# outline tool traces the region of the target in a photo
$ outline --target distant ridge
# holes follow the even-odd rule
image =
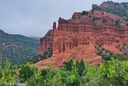
[[[12,64],[21,64],[28,61],[34,56],[37,54],[38,44],[39,44],[39,40],[37,39],[26,37],[22,35],[18,34],[10,34],[6,33],[2,30],[0,30],[0,60],[3,61],[7,60],[11,61]]]
[[[0,29],[0,35],[6,33],[4,31]]]

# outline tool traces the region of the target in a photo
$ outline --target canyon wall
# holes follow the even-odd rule
[[[115,53],[122,54],[122,52],[116,47],[119,45],[128,44],[128,25],[126,21],[122,18],[116,15],[109,13],[108,13],[101,11],[95,10],[96,5],[93,5],[93,6],[92,10],[86,13],[82,12],[84,13],[75,12],[72,17],[72,18],[67,20],[62,18],[59,18],[58,22],[58,26],[56,26],[56,22],[53,23],[53,30],[50,30],[46,35],[46,36],[41,39],[41,42],[39,50],[38,54],[39,53],[40,54],[46,50],[50,47],[54,48],[53,49],[53,55],[51,58],[41,61],[36,64],[41,65],[42,65],[46,63],[51,63],[55,65],[60,65],[65,61],[72,59],[77,60],[82,60],[86,61],[89,59],[91,62],[96,63],[96,64],[101,62],[102,60],[101,56],[97,55],[96,50],[96,46],[100,46]]]
[[[53,46],[53,30],[49,30],[46,35],[42,38],[40,40],[40,45],[38,50],[38,54],[41,54],[45,51],[49,49],[47,48],[52,48]]]
[[[81,13],[74,13],[71,19],[67,20],[60,18],[58,22],[58,27],[54,29],[53,50],[54,54],[56,54],[64,52],[68,50],[70,50],[79,46],[84,45],[89,45],[90,43],[95,45],[99,45],[101,46],[105,45],[120,44],[120,43],[124,44],[128,44],[128,29],[127,24],[124,20],[119,17],[115,15],[103,12],[97,11],[90,11],[88,15],[84,15]],[[118,23],[119,23],[119,26],[115,24]]]

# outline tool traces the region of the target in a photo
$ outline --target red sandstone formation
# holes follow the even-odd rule
[[[81,13],[74,13],[71,19],[67,20],[62,18],[59,18],[58,23],[58,27],[56,27],[56,23],[54,23],[53,28],[53,35],[51,35],[46,34],[46,36],[41,40],[41,44],[39,50],[39,54],[43,52],[45,50],[50,46],[53,46],[53,55],[51,58],[36,63],[36,65],[41,65],[39,66],[44,67],[43,65],[51,63],[51,64],[59,66],[65,61],[72,59],[77,60],[82,60],[86,61],[88,60],[93,63],[96,64],[100,63],[102,60],[101,56],[97,55],[95,46],[99,45],[100,46],[115,53],[123,54],[122,53],[117,47],[119,45],[124,44],[128,44],[128,27],[126,22],[120,17],[113,14],[103,12],[94,10],[92,10],[86,15],[85,15]],[[50,41],[46,40],[50,38]],[[51,29],[51,34],[52,34],[52,30]],[[53,41],[52,39],[53,37]]]
[[[38,52],[38,54],[42,54],[45,50],[49,50],[47,49],[53,47],[53,30],[49,30],[46,35],[42,38],[40,40],[40,44]]]

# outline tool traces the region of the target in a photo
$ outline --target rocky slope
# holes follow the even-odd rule
[[[0,61],[4,61],[7,60],[11,61],[12,64],[21,64],[29,60],[34,56],[36,55],[38,47],[39,41],[35,39],[30,38],[20,35],[14,35],[3,32],[5,31],[0,30]]]
[[[124,3],[125,2],[121,3],[116,3],[112,1],[106,1],[108,2],[103,2],[102,4],[98,6],[99,5],[93,5],[93,9],[97,10],[101,10],[106,12],[109,13],[115,14],[122,17],[123,18],[127,21],[128,21],[128,2]]]
[[[97,51],[97,47],[101,47],[102,48],[110,51],[114,53],[122,54],[123,55],[127,55],[128,53],[127,48],[124,53],[124,51],[120,49],[121,47],[119,46],[123,46],[128,44],[128,25],[126,21],[123,18],[116,15],[95,9],[93,8],[95,7],[93,4],[93,7],[91,11],[86,13],[81,13],[75,12],[72,17],[72,18],[68,20],[61,18],[60,17],[58,21],[58,25],[57,27],[55,22],[53,25],[53,39],[50,43],[54,42],[53,43],[53,45],[49,47],[53,47],[53,57],[39,62],[35,65],[41,65],[39,66],[44,67],[43,65],[47,64],[51,64],[56,66],[60,66],[64,61],[67,61],[71,59],[76,60],[81,60],[83,59],[85,61],[89,60],[91,62],[95,64],[99,64],[102,60],[101,56],[100,56],[96,53]],[[41,46],[39,49],[39,53],[44,51],[45,49],[44,47],[41,51]],[[51,37],[47,35],[43,38],[49,39]],[[40,43],[48,43],[50,42],[45,40],[45,42],[44,41]],[[46,46],[48,47],[50,46],[46,44],[42,46]],[[45,37],[47,36],[48,38]]]

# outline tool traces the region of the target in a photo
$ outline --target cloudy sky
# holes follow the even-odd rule
[[[0,29],[1,29],[8,33],[15,34],[21,34],[27,36],[36,36],[40,37],[44,36],[46,32],[50,29],[52,29],[52,25],[55,20],[57,22],[59,17],[66,18],[64,19],[69,19],[72,15],[72,13],[76,11],[76,12],[80,12],[84,10],[90,10],[93,3],[94,4],[100,4],[104,1],[108,1],[106,0],[0,0]],[[128,2],[128,0],[114,0],[112,1],[119,2]]]

